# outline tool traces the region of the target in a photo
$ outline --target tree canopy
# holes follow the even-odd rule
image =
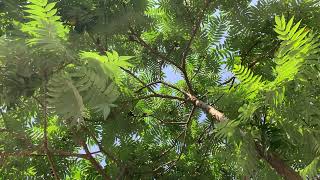
[[[311,179],[319,177],[320,171],[320,63],[319,41],[320,19],[320,4],[318,0],[240,0],[234,1],[220,0],[16,0],[0,0],[0,179],[217,179]]]

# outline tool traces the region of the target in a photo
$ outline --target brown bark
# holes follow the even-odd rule
[[[217,110],[213,107],[198,99],[194,96],[188,93],[186,94],[188,95],[190,100],[196,107],[200,108],[208,114],[209,114],[214,117],[215,120],[219,122],[222,122],[228,120],[227,117],[225,117],[223,113]]]
[[[270,164],[270,166],[274,168],[277,173],[287,180],[302,180],[302,177],[295,171],[290,167],[286,165],[284,161],[277,155],[271,152],[267,152],[267,153],[263,151],[263,147],[260,144],[256,143],[255,146],[258,153],[260,157]]]
[[[103,178],[105,180],[111,180],[111,177],[108,176],[104,170],[104,169],[95,159],[91,154],[86,143],[82,140],[80,140],[80,144],[81,144],[87,156],[87,158],[93,166],[99,173]]]
[[[285,162],[277,155],[271,152],[264,152],[263,147],[259,144],[257,143],[255,144],[256,148],[257,154],[263,159],[281,176],[285,179],[288,180],[302,180],[302,177],[295,171],[289,166],[285,164]],[[228,121],[228,119],[224,114],[213,107],[198,99],[194,96],[190,94],[187,93],[189,100],[196,106],[200,108],[208,114],[210,114],[217,122],[221,122]]]

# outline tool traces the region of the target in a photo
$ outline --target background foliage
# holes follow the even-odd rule
[[[260,0],[254,3],[248,0],[229,1],[193,0],[76,0],[0,0],[0,113],[0,174],[1,179],[194,179],[308,179],[319,177],[320,169],[319,158],[320,152],[319,105],[319,30],[320,4],[317,0]],[[170,75],[176,75],[175,81],[168,81]]]

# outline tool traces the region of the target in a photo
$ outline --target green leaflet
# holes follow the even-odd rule
[[[319,48],[318,37],[304,28],[298,29],[301,21],[294,25],[294,18],[291,18],[287,24],[284,16],[280,17],[276,16],[275,19],[276,23],[274,31],[279,34],[278,38],[282,41],[280,47],[275,55],[276,66],[274,70],[275,74],[275,79],[270,82],[261,81],[261,76],[254,75],[254,73],[249,69],[241,65],[234,65],[233,72],[240,82],[236,90],[244,94],[247,103],[240,107],[238,111],[240,113],[238,117],[240,119],[239,123],[251,119],[254,113],[262,106],[276,108],[282,105],[285,98],[285,83],[294,79],[302,65],[307,60],[313,58],[314,54],[319,52]],[[228,134],[227,138],[234,134],[234,126],[228,126],[225,128],[218,128],[218,132],[217,135],[224,137]],[[306,169],[300,172],[305,174],[314,172],[312,168],[316,162],[312,162]]]
[[[63,25],[64,24],[60,21],[60,17],[56,15],[57,11],[54,7],[57,3],[49,3],[48,5],[46,0],[34,0],[29,2],[33,3],[32,4],[24,6],[28,9],[23,10],[29,14],[28,19],[29,17],[30,21],[21,25],[21,30],[27,33],[32,36],[27,40],[29,45],[38,45],[42,48],[48,50],[57,49],[61,49],[62,45],[60,41],[62,40],[66,40],[69,29]]]
[[[72,72],[71,75],[75,83],[75,85],[80,92],[84,99],[85,103],[89,108],[94,109],[98,112],[102,113],[105,120],[107,118],[110,112],[110,108],[116,106],[112,104],[117,98],[119,94],[117,88],[106,73],[103,70],[98,62],[95,67],[91,63],[91,66],[87,68],[84,67],[75,69],[75,72]]]
[[[293,80],[305,60],[312,58],[315,53],[319,52],[319,47],[318,38],[313,34],[303,28],[298,30],[301,21],[294,25],[293,24],[294,18],[291,18],[287,24],[284,16],[280,17],[276,15],[275,20],[276,24],[274,30],[279,34],[278,38],[283,40],[275,56],[276,67],[274,71],[276,75],[275,80],[271,82],[265,82],[261,81],[261,76],[257,76],[249,69],[241,65],[234,65],[233,72],[240,81],[239,90],[245,95],[247,100],[251,101],[257,98],[258,93],[263,90],[267,94],[262,94],[260,98],[267,100],[266,102],[272,105],[273,103],[276,107],[281,104],[284,98],[285,90],[283,83]],[[248,108],[248,106],[244,106],[239,109],[240,115],[240,119],[246,119],[252,115],[259,106],[254,106],[254,108]]]
[[[48,87],[50,99],[49,103],[53,105],[57,113],[60,114],[63,119],[72,119],[72,124],[78,123],[82,121],[83,117],[86,117],[85,113],[86,109],[91,109],[102,115],[105,120],[110,113],[110,109],[115,106],[113,103],[117,98],[119,94],[117,88],[114,83],[111,82],[107,75],[99,73],[96,69],[82,67],[78,67],[72,72],[65,74],[57,75],[51,79]],[[72,104],[66,108],[65,105]]]
[[[36,5],[41,6],[45,6],[47,4],[47,0],[30,0],[28,1]]]
[[[243,174],[247,174],[252,175],[254,174],[254,172],[258,166],[258,162],[256,150],[255,152],[254,147],[255,149],[253,140],[249,135],[244,135],[246,136],[243,136],[241,141],[235,143],[236,148],[235,148],[237,159],[237,163],[239,164],[240,170],[241,170]]]
[[[249,69],[241,65],[234,65],[234,67],[233,71],[241,83],[240,90],[241,91],[243,92],[247,99],[254,99],[257,95],[258,94],[260,89],[263,89],[265,82],[264,83],[261,79],[261,76],[257,76],[253,74],[253,72]]]
[[[231,120],[229,121],[225,121],[218,124],[217,125],[216,130],[216,134],[215,136],[219,138],[226,138],[235,137],[232,135],[237,134],[238,134],[240,121]]]
[[[86,109],[91,109],[102,114],[104,119],[106,119],[110,113],[111,107],[116,107],[113,103],[117,98],[119,94],[116,85],[110,80],[117,80],[121,71],[120,67],[128,68],[132,65],[126,61],[132,57],[128,56],[120,56],[114,51],[111,53],[107,52],[107,56],[102,56],[97,53],[91,52],[81,52],[80,57],[84,62],[87,67],[79,66],[68,66],[71,72],[60,73],[52,77],[49,83],[48,87],[50,99],[49,102],[55,109],[55,110],[63,119],[67,120],[71,119],[73,124],[81,122],[85,114]],[[21,25],[21,30],[29,34],[30,38],[27,41],[28,45],[38,47],[47,51],[52,51],[56,52],[61,50],[64,51],[66,50],[63,44],[67,37],[69,29],[64,26],[57,15],[56,2],[49,3],[45,0],[32,0],[30,4],[25,6],[25,12],[29,14],[30,21]],[[71,105],[66,108],[63,106],[70,103]]]
[[[281,24],[279,22],[280,17],[276,16],[276,24],[275,29],[274,27],[275,32],[279,34],[278,38],[282,40],[280,47],[275,55],[275,61],[277,64],[276,69],[275,67],[276,78],[271,86],[275,87],[283,82],[292,80],[299,70],[303,62],[314,54],[319,52],[319,47],[318,39],[315,35],[304,28],[298,29],[301,22],[300,21],[292,27],[294,18],[293,16],[286,25],[285,21]],[[281,19],[284,19],[283,15]]]
[[[239,119],[243,122],[249,119],[251,119],[254,113],[261,105],[257,103],[248,103],[250,104],[245,104],[239,108],[238,112],[240,113],[239,115]]]
[[[119,56],[117,52],[113,51],[112,53],[108,52],[106,52],[106,55],[99,55],[98,53],[94,52],[86,52],[84,51],[80,53],[80,58],[84,60],[87,60],[88,64],[93,63],[95,62],[93,61],[98,61],[100,64],[105,73],[109,75],[109,76],[113,78],[114,77],[118,74],[121,74],[121,70],[120,67],[127,68],[133,66],[127,61],[133,57],[131,56]]]
[[[49,98],[48,100],[49,104],[53,105],[57,114],[59,114],[62,118],[66,120],[70,123],[74,125],[83,122],[83,118],[85,115],[85,108],[82,97],[79,92],[76,88],[72,81],[70,76],[67,74],[63,73],[55,75],[53,78],[52,77],[48,85],[48,92]]]
[[[301,170],[300,171],[300,175],[305,179],[312,179],[312,178],[317,176],[319,173],[318,167],[319,161],[319,157],[315,157],[317,158],[313,159],[311,163],[303,169]]]

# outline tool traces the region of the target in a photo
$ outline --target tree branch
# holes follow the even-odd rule
[[[44,94],[43,104],[42,102],[43,109],[44,131],[44,148],[47,155],[48,160],[50,164],[52,172],[53,172],[53,177],[54,175],[55,180],[59,180],[60,179],[57,172],[53,159],[53,158],[50,151],[48,147],[48,136],[47,129],[48,125],[47,110],[47,84],[46,86],[47,80],[47,76],[45,72],[44,90],[43,88]]]
[[[188,128],[191,122],[193,116],[196,109],[196,106],[193,106],[191,111],[186,122],[188,122],[185,125],[185,130],[179,135],[177,139],[181,137],[182,134],[184,134],[183,141],[183,145],[180,150],[178,158],[176,160],[170,161],[166,163],[161,165],[154,170],[153,172],[157,172],[159,169],[165,165],[171,164],[170,165],[170,167],[166,169],[166,173],[168,171],[175,166],[177,162],[181,159],[182,154],[183,154],[186,147],[186,142],[187,132],[189,128]],[[175,142],[173,146],[172,146],[163,153],[157,158],[159,158],[163,156],[167,153],[174,147],[176,143]]]
[[[219,86],[222,86],[231,82],[235,80],[234,79],[237,77],[233,76],[227,80],[226,81],[219,84]]]
[[[11,152],[0,152],[0,157],[35,157],[39,156],[44,157],[42,156],[47,156],[47,154],[42,152],[38,152],[37,150],[25,150],[27,151]],[[80,158],[87,159],[87,154],[80,154],[69,152],[57,150],[52,150],[51,153],[52,156],[71,157],[75,157]],[[90,154],[96,154],[101,152],[99,151],[95,151],[97,152],[93,152]]]
[[[180,66],[176,63],[173,61],[172,61],[168,58],[155,49],[153,48],[149,45],[136,33],[132,27],[128,28],[130,29],[131,33],[135,38],[133,38],[133,41],[137,42],[139,44],[149,51],[151,53],[158,57],[162,60],[171,64],[180,69]]]
[[[154,81],[156,82],[152,82],[148,84],[147,84],[136,91],[136,93],[142,91],[144,89],[156,84],[164,84],[164,85],[176,90],[184,94],[185,96],[187,93],[175,86],[169,83],[162,81]]]
[[[148,95],[140,97],[139,97],[133,100],[139,100],[153,98],[159,98],[170,99],[182,101],[186,101],[186,99],[180,97],[168,95],[158,94],[150,94],[152,95]]]
[[[120,68],[128,74],[130,75],[138,81],[144,86],[149,89],[152,93],[156,94],[156,93],[151,87],[147,86],[148,85],[144,82],[137,76],[132,72],[130,70],[120,67]]]
[[[182,64],[182,68],[185,69],[186,63],[186,59],[193,41],[194,40],[197,33],[200,27],[202,21],[205,15],[205,13],[207,9],[209,4],[209,0],[205,0],[204,8],[200,13],[200,14],[197,19],[192,29],[191,36],[183,52],[182,51],[182,56],[181,60]]]
[[[165,155],[169,152],[170,152],[171,149],[176,146],[176,144],[178,140],[184,133],[185,132],[181,132],[177,137],[176,139],[175,137],[175,141],[170,147],[163,151],[160,155],[155,158],[158,159],[159,159]]]
[[[88,127],[83,126],[83,128],[87,133],[93,140],[96,144],[101,152],[104,154],[113,161],[119,166],[121,165],[121,164],[120,160],[113,155],[109,150],[108,152],[105,148],[104,149],[102,145],[95,136],[90,130]]]
[[[277,173],[287,180],[302,180],[302,177],[295,171],[290,167],[286,165],[284,161],[277,155],[274,153],[268,151],[266,152],[261,145],[257,142],[255,142],[255,146],[256,150],[261,158],[268,162],[270,166],[274,168]]]
[[[111,177],[108,176],[104,170],[104,169],[95,159],[90,152],[86,143],[82,140],[80,140],[80,144],[83,148],[86,154],[87,158],[90,162],[103,178],[103,179],[107,180],[111,180]]]
[[[143,88],[148,88],[153,94],[145,96],[139,97],[136,99],[135,100],[147,99],[149,98],[156,97],[160,98],[173,99],[181,101],[186,101],[186,99],[185,98],[175,97],[177,96],[165,95],[159,94],[156,92],[150,87],[152,85],[149,85],[144,82],[138,77],[135,74],[128,70],[124,68],[120,68],[124,71],[133,77],[143,85]],[[162,83],[181,92],[185,94],[185,92],[184,92],[178,88],[168,83],[161,81],[161,83]]]
[[[190,82],[186,69],[186,59],[193,41],[194,40],[197,33],[200,28],[201,23],[205,15],[205,13],[209,5],[209,0],[206,0],[205,3],[204,9],[201,11],[199,16],[198,17],[198,18],[193,26],[190,39],[189,40],[183,52],[182,51],[181,64],[181,70],[187,85],[190,92],[190,93],[194,93],[191,82]]]
[[[265,160],[270,166],[276,170],[276,172],[284,178],[288,180],[300,180],[302,179],[300,175],[296,172],[289,166],[285,164],[281,158],[272,152],[268,151],[264,151],[263,147],[257,143],[255,145],[257,153],[259,154],[261,158]],[[213,107],[196,98],[196,97],[190,94],[189,95],[189,101],[195,105],[196,106],[200,108],[205,112],[212,116],[217,122],[223,122],[228,121],[228,119],[224,114]]]

